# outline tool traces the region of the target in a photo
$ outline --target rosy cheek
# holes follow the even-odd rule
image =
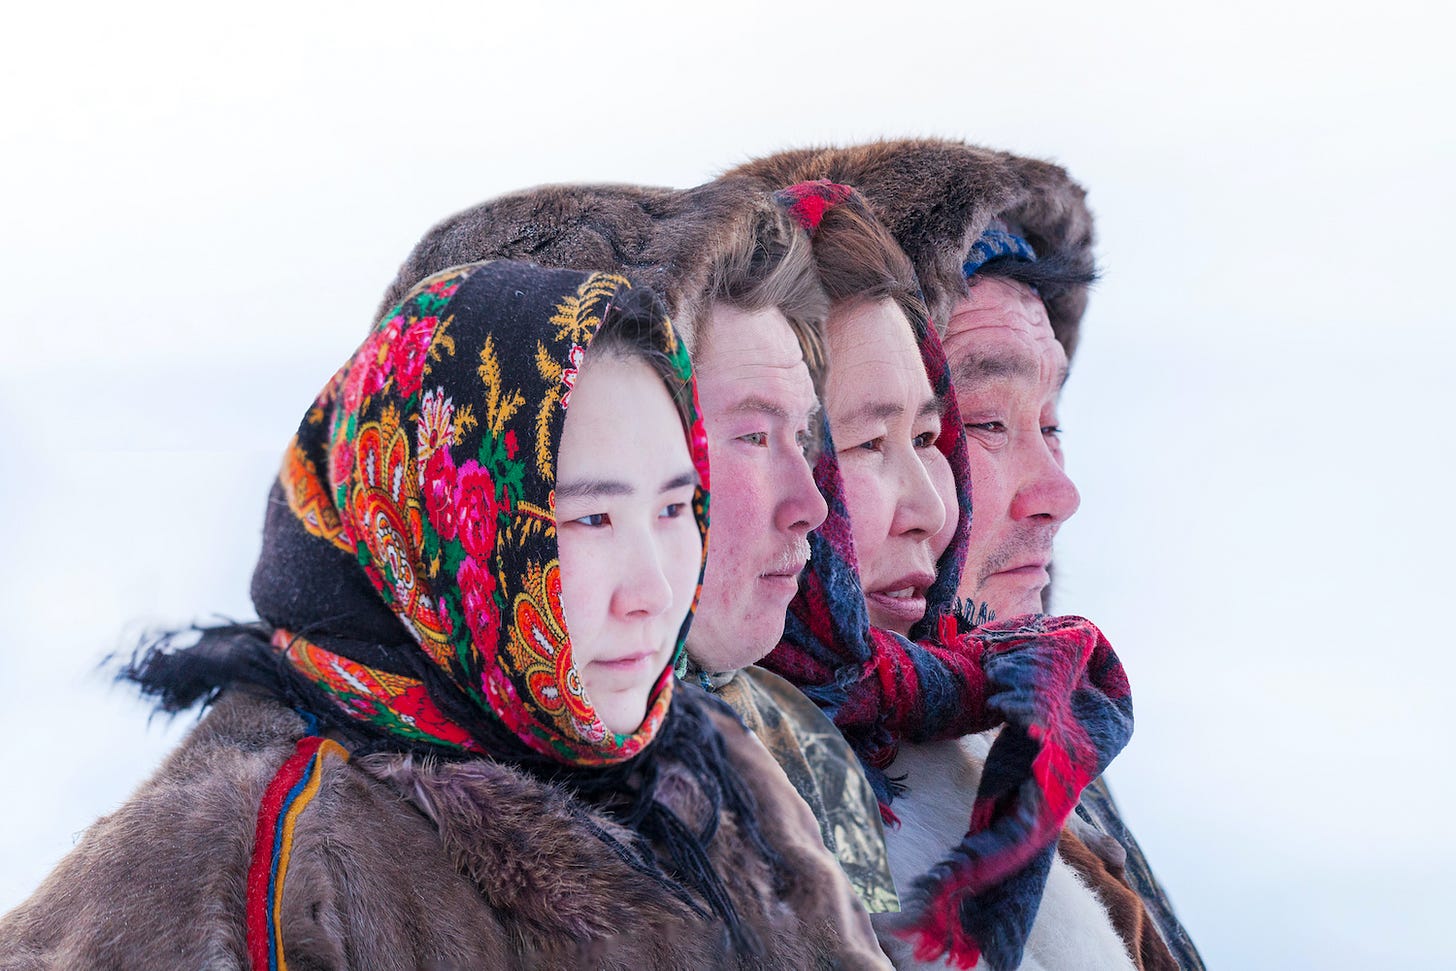
[[[865,566],[866,557],[877,546],[876,537],[881,531],[878,521],[882,518],[877,507],[878,492],[875,488],[875,483],[851,466],[841,466],[843,477],[845,505],[851,519],[851,533],[861,568]]]
[[[720,523],[731,522],[735,527],[745,524],[751,525],[758,518],[762,524],[768,523],[768,513],[761,511],[768,508],[772,497],[769,489],[750,470],[736,467],[734,463],[725,463],[721,468],[715,467],[713,471],[715,487],[711,495],[710,510],[712,524],[715,530]]]

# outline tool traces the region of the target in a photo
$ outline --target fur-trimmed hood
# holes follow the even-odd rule
[[[729,170],[723,180],[750,179],[769,190],[819,178],[851,185],[863,194],[913,262],[934,322],[943,328],[955,303],[968,292],[962,267],[971,246],[996,216],[1017,228],[1042,258],[1057,256],[1090,275],[1094,269],[1093,220],[1085,201],[1085,190],[1056,164],[951,140],[907,139],[878,141],[844,148],[827,147],[791,150],[759,158]],[[1081,285],[1046,301],[1051,323],[1070,360],[1087,300],[1087,288]]]

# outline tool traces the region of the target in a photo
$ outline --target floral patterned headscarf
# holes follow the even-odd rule
[[[656,679],[641,726],[628,735],[606,729],[582,687],[564,618],[553,502],[557,451],[573,386],[586,349],[603,321],[629,317],[671,361],[688,427],[685,433],[701,482],[693,503],[702,538],[707,532],[707,454],[686,354],[651,291],[634,291],[620,275],[544,269],[505,261],[454,267],[422,282],[384,318],[318,397],[289,446],[271,507],[252,593],[261,617],[274,627],[273,643],[299,677],[326,696],[332,712],[410,745],[585,766],[605,766],[629,760],[653,740],[668,710],[672,689],[671,664]],[[681,653],[688,625],[685,620],[676,645]]]

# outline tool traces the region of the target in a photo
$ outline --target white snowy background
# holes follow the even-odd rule
[[[1452,869],[1449,695],[1456,673],[1449,612],[1456,536],[1450,417],[1453,312],[1448,308],[1456,142],[1450,14],[1437,2],[935,4],[490,4],[255,3],[223,7],[50,2],[7,11],[0,50],[0,648],[0,912],[20,902],[95,817],[118,806],[194,720],[159,720],[97,667],[149,625],[246,615],[264,496],[282,449],[312,396],[367,330],[375,303],[409,247],[438,218],[484,198],[541,182],[603,180],[692,185],[752,155],[803,144],[922,134],[956,137],[1060,161],[1091,190],[1103,269],[1065,399],[1068,461],[1084,503],[1059,543],[1059,609],[1095,618],[1117,646],[1134,682],[1139,728],[1110,774],[1127,816],[1211,966],[1238,969],[1448,967]]]

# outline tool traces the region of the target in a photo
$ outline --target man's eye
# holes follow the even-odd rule
[[[572,523],[584,525],[590,527],[602,527],[610,524],[609,514],[601,513],[596,514],[591,514],[571,520]]]
[[[751,445],[762,447],[767,445],[768,436],[767,432],[754,432],[739,436],[738,440],[743,441]]]
[[[1041,428],[1041,432],[1043,436],[1060,439],[1064,430],[1058,425],[1048,425]]]
[[[686,507],[686,503],[671,503],[663,507],[659,514],[659,518],[678,518]]]
[[[859,444],[855,448],[866,451],[875,452],[882,452],[885,439],[883,435],[867,441]]]
[[[976,431],[995,434],[1004,433],[1006,429],[1004,423],[1000,421],[987,421],[989,422],[971,423],[966,423],[965,427],[968,432]]]
[[[938,431],[928,431],[916,436],[913,440],[913,444],[916,449],[922,449],[931,447],[935,445],[940,437]]]
[[[808,430],[803,430],[796,433],[796,442],[801,452],[807,457],[811,452],[814,447],[815,443],[814,435]]]

